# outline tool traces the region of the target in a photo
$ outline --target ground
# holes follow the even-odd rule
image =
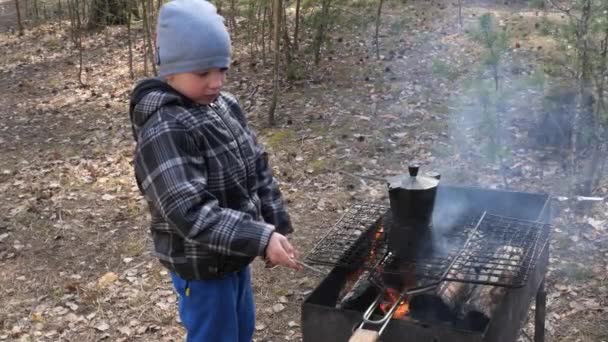
[[[175,297],[167,273],[150,254],[147,211],[134,182],[131,163],[133,145],[127,112],[129,92],[133,84],[128,73],[126,31],[116,27],[85,37],[83,87],[78,80],[78,54],[73,50],[67,24],[44,24],[27,30],[22,38],[9,31],[0,34],[0,147],[0,336],[0,340],[45,341],[180,341],[184,333],[176,316]],[[415,1],[404,4],[388,2],[380,40],[382,58],[376,59],[372,26],[355,34],[346,27],[338,27],[317,71],[307,70],[303,79],[283,87],[278,110],[278,126],[269,129],[265,121],[271,93],[271,69],[242,51],[235,51],[238,64],[231,70],[229,90],[240,98],[252,123],[270,153],[272,165],[288,203],[296,230],[291,240],[304,255],[337,220],[345,208],[359,201],[386,201],[385,184],[368,178],[401,173],[412,159],[427,169],[442,172],[442,182],[498,188],[506,187],[515,190],[565,194],[567,181],[558,152],[536,145],[532,135],[543,91],[523,83],[523,76],[535,73],[551,43],[533,27],[546,18],[532,8],[466,2],[463,14],[465,27],[473,25],[482,13],[493,12],[515,35],[505,58],[504,86],[513,92],[503,123],[510,135],[503,143],[509,150],[506,172],[483,156],[483,141],[469,125],[476,122],[475,97],[462,81],[477,68],[482,51],[458,25],[455,6],[451,1]],[[606,202],[595,202],[583,208],[573,200],[552,201],[555,210],[548,281],[548,341],[608,341],[608,286]],[[257,307],[256,341],[300,340],[300,304],[321,278],[312,271],[267,270],[256,260],[253,275]],[[12,27],[11,1],[1,1],[0,27]],[[606,196],[607,188],[604,182],[595,195]],[[521,338],[534,332],[529,322]],[[141,45],[134,52],[141,64]]]

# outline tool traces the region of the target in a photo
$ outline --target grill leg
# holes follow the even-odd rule
[[[543,278],[539,287],[536,297],[535,323],[535,331],[534,342],[544,342],[545,334],[545,328],[546,306],[546,300],[545,279]]]

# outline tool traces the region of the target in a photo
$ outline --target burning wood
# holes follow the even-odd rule
[[[346,286],[343,290],[344,294],[339,295],[341,298],[336,306],[339,309],[352,309],[357,307],[360,305],[369,305],[370,295],[370,291],[374,291],[374,284],[372,283],[369,271],[365,270],[365,271],[352,273],[353,275],[358,276],[351,287]],[[371,293],[371,300],[373,300],[375,294]]]
[[[448,278],[464,280],[462,281],[445,281],[439,284],[436,294],[449,309],[453,312],[457,312],[459,309],[461,304],[465,302],[469,297],[474,288],[474,284],[467,282],[467,278],[463,270],[473,268],[472,256],[476,254],[481,248],[480,244],[481,238],[481,234],[476,231],[475,243],[466,250],[461,256],[465,261],[461,264],[457,264],[448,272]]]
[[[371,290],[374,290],[374,284],[371,278],[371,272],[361,267],[348,275],[346,283],[340,292],[339,298],[341,298],[335,308],[346,309],[356,307],[368,298]],[[378,250],[381,245],[384,232],[384,227],[381,223],[373,234],[373,239],[370,245],[367,260],[365,260],[364,264],[376,264],[378,261],[378,257],[383,257]]]
[[[463,306],[462,311],[465,316],[473,316],[481,314],[490,320],[494,311],[499,305],[507,290],[505,287],[494,286],[490,285],[476,285],[471,294]],[[512,277],[523,255],[523,249],[518,247],[508,246],[503,246],[498,249],[494,255],[494,261],[498,263],[500,267],[492,266],[492,270],[489,275],[483,275],[479,277],[479,281],[497,282],[502,278],[508,278]]]
[[[436,294],[441,300],[451,311],[456,312],[458,309],[460,304],[464,302],[468,298],[471,293],[473,289],[473,285],[469,283],[465,282],[451,281],[446,281],[441,283],[438,287]],[[459,274],[457,270],[451,270],[449,275],[453,278],[465,280],[463,274]]]

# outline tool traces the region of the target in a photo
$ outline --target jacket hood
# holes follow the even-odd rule
[[[172,104],[178,105],[186,102],[183,96],[161,79],[156,78],[144,79],[136,85],[131,95],[129,109],[129,113],[135,141],[138,139],[138,133],[141,128],[161,107]]]

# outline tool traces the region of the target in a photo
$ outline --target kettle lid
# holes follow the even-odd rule
[[[388,183],[389,190],[398,188],[406,190],[426,190],[438,187],[440,175],[434,172],[432,176],[419,176],[419,165],[410,165],[408,168],[408,174],[391,177],[387,179]]]

